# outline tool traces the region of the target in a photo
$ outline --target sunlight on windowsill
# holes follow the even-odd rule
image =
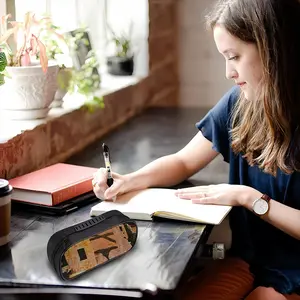
[[[80,108],[84,103],[84,98],[80,95],[73,94],[71,95],[67,94],[64,98],[63,106],[59,108],[51,108],[49,112],[47,117],[43,119],[27,120],[11,120],[6,117],[4,113],[0,111],[0,143],[4,143],[26,130],[31,130],[38,126],[38,125],[46,123],[51,120],[58,117],[71,112]],[[114,76],[107,74],[102,74],[101,77],[102,82],[101,84],[101,88],[99,91],[99,96],[104,96],[131,85],[134,85],[144,78],[140,77],[132,76]]]

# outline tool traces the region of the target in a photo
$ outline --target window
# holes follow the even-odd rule
[[[2,16],[6,14],[6,0],[0,0],[0,16]]]
[[[107,9],[106,13],[107,23],[118,33],[122,33],[123,29],[127,33],[125,29],[129,28],[132,22],[132,35],[133,49],[136,54],[135,60],[136,66],[136,73],[142,75],[148,75],[148,63],[149,59],[148,54],[148,29],[149,19],[148,0],[106,0],[107,4]]]
[[[148,12],[148,0],[50,0],[15,0],[15,5],[16,21],[22,21],[24,14],[28,11],[36,12],[38,15],[46,13],[51,15],[54,24],[62,28],[63,31],[69,31],[84,25],[89,28],[93,47],[96,51],[101,66],[105,65],[105,58],[109,53],[107,24],[111,26],[116,33],[122,33],[124,29],[129,28],[130,22],[132,22],[132,39],[135,56],[135,75],[140,75],[144,76],[148,74],[148,25],[149,21]],[[0,10],[2,16],[6,9],[6,0],[0,0]]]
[[[37,5],[37,1],[35,0],[28,0],[24,1],[20,0],[15,0],[15,7],[16,17],[16,21],[23,21],[24,15],[25,13],[29,11],[33,11],[38,15],[45,13],[47,10],[46,4],[46,0],[41,0]]]

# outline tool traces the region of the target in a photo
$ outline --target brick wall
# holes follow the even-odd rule
[[[178,67],[178,33],[177,27],[178,22],[177,15],[178,0],[149,0],[149,72],[149,78],[151,94],[151,105],[156,106],[172,106],[177,105],[178,101],[179,86]]]
[[[52,120],[33,129],[25,132],[0,145],[0,178],[9,179],[58,162],[62,162],[88,145],[142,111],[149,106],[165,106],[176,105],[178,101],[179,84],[177,68],[178,63],[177,46],[177,0],[149,0],[149,76],[144,79],[136,85],[130,86],[104,97],[105,108],[97,110],[93,113],[80,109]]]
[[[0,144],[0,178],[4,178],[9,179],[58,162],[62,162],[83,149],[88,145],[101,137],[120,125],[133,116],[141,112],[149,101],[148,96],[148,82],[144,80],[135,85],[130,86],[110,94],[104,97],[105,109],[98,109],[91,113],[83,108],[76,110],[47,122],[36,127],[32,130],[27,130],[5,143]]]

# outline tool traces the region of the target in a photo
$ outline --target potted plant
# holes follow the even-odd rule
[[[8,76],[5,83],[0,89],[1,98],[0,105],[12,119],[29,119],[42,118],[47,115],[57,89],[57,78],[58,67],[57,63],[48,60],[46,52],[46,48],[39,38],[41,27],[41,21],[37,19],[33,13],[29,12],[24,15],[24,22],[8,22],[10,15],[5,16],[1,18],[0,47],[5,53],[7,61],[7,65],[6,69]],[[13,45],[9,44],[8,39],[14,36]],[[36,60],[36,53],[39,53],[39,60]],[[8,23],[12,27],[8,29]]]
[[[125,76],[132,75],[134,70],[134,57],[132,49],[132,43],[130,38],[130,34],[125,34],[125,33],[118,35],[111,29],[110,30],[112,36],[111,41],[113,43],[114,51],[114,55],[107,57],[107,70],[109,74],[120,76]]]
[[[67,42],[70,49],[71,57],[72,55],[73,66],[68,87],[68,90],[70,94],[76,93],[79,97],[84,97],[84,105],[91,111],[98,107],[102,108],[104,107],[103,96],[98,96],[99,90],[100,92],[101,77],[98,71],[99,63],[95,52],[92,48],[90,39],[89,34],[86,28],[78,28],[68,34]]]
[[[76,93],[84,97],[85,98],[84,103],[87,108],[92,111],[97,107],[103,108],[104,106],[103,98],[97,95],[100,89],[100,85],[101,81],[100,77],[97,71],[98,61],[95,54],[92,49],[87,56],[85,61],[83,65],[78,69],[72,69],[72,73],[70,79],[68,90],[71,94]]]

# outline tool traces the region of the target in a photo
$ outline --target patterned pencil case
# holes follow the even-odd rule
[[[47,245],[47,252],[48,258],[55,271],[60,278],[64,280],[71,280],[99,266],[107,263],[127,253],[135,245],[138,233],[138,229],[135,221],[129,218],[117,210],[113,210],[87,220],[54,233],[50,238]]]

